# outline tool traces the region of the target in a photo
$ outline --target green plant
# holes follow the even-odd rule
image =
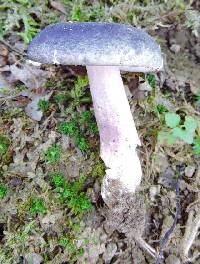
[[[84,111],[81,115],[80,119],[80,123],[81,125],[85,125],[85,123],[91,133],[94,134],[96,134],[97,136],[98,132],[98,128],[94,118],[94,116],[91,111]]]
[[[0,199],[2,199],[6,196],[8,189],[7,191],[7,187],[1,184],[0,185]]]
[[[200,89],[199,89],[197,94],[196,97],[196,102],[199,107],[200,103]]]
[[[68,135],[74,138],[76,144],[82,152],[85,152],[89,150],[89,145],[86,139],[86,134],[88,131],[92,134],[97,135],[98,133],[98,129],[93,115],[91,111],[85,111],[80,114],[81,113],[77,113],[74,118],[73,118],[68,122],[61,122],[58,126],[58,130],[61,134]]]
[[[63,176],[60,174],[54,174],[52,177],[52,183],[55,188],[55,191],[59,193],[60,195],[60,201],[67,204],[68,208],[70,208],[73,213],[80,216],[86,212],[91,210],[92,209],[92,205],[89,199],[86,194],[82,191],[86,178],[82,176],[81,176],[79,180],[73,183],[68,183],[68,182],[64,180]]]
[[[83,6],[85,1],[83,0],[78,0],[78,1],[76,0],[72,8],[71,15],[71,19],[74,21],[83,21],[87,20],[87,18],[83,11],[84,10]]]
[[[24,27],[24,32],[17,33],[18,35],[22,37],[23,41],[27,44],[31,41],[34,36],[40,31],[39,28],[39,24],[30,16],[24,13],[22,15],[22,19]]]
[[[81,21],[79,22],[88,21],[98,21],[102,19],[105,15],[105,13],[104,6],[100,3],[98,1],[93,3],[89,3],[88,1],[82,0],[76,0],[74,1],[67,1],[68,3],[68,7],[71,3],[71,20],[74,21]]]
[[[21,248],[19,249],[23,250],[24,244],[28,239],[33,230],[34,227],[36,223],[36,221],[34,220],[32,221],[21,228],[19,229],[18,227],[18,231],[11,234],[8,238],[6,242],[7,247],[9,247],[14,250],[16,247],[17,244],[18,246],[20,241],[21,243]]]
[[[156,88],[156,79],[154,74],[147,74],[146,78],[150,86],[154,89]]]
[[[6,154],[8,150],[10,143],[9,139],[5,136],[4,135],[0,135],[0,157]]]
[[[84,99],[85,93],[85,91],[89,83],[89,82],[87,77],[78,77],[75,83],[73,88],[71,90],[69,94],[71,98],[75,100],[74,103],[75,103],[75,107],[79,105],[80,105],[81,101],[81,99]]]
[[[154,98],[153,101],[153,110],[156,115],[161,122],[163,121],[163,114],[169,111],[168,110],[163,104],[158,104],[154,105]]]
[[[105,164],[101,161],[100,160],[97,164],[96,163],[94,167],[93,167],[91,175],[94,177],[101,177],[105,176],[105,173],[106,169]]]
[[[67,195],[66,198],[69,199],[68,204],[68,206],[72,211],[75,215],[81,215],[86,212],[90,211],[92,209],[92,205],[90,200],[85,193],[81,192],[82,193],[76,193],[72,191],[72,192],[69,197],[67,193]]]
[[[16,2],[25,6],[27,5],[29,1],[27,0],[14,0],[14,2]]]
[[[82,248],[78,248],[77,245],[77,236],[79,235],[80,231],[80,224],[75,221],[77,220],[69,220],[67,228],[68,232],[63,232],[62,237],[61,235],[58,241],[58,244],[66,249],[70,255],[70,259],[72,263],[76,262],[79,257],[83,255],[84,251],[84,249]]]
[[[57,145],[49,147],[47,151],[45,152],[45,156],[46,160],[50,163],[55,163],[59,161],[61,157],[61,147]]]
[[[38,103],[38,109],[42,111],[43,112],[47,112],[49,108],[49,102],[46,100],[40,99]]]
[[[1,15],[0,18],[0,37],[1,39],[10,35],[16,35],[20,36],[25,43],[29,43],[32,39],[45,25],[57,22],[59,19],[59,15],[57,11],[53,9],[48,5],[48,1],[34,0],[36,1],[30,0],[32,1],[24,0],[2,0],[0,6]]]
[[[43,214],[45,214],[47,210],[47,209],[44,202],[41,198],[39,198],[33,197],[35,198],[31,198],[30,201],[30,210],[29,208],[30,213],[34,216],[40,213]]]
[[[64,236],[60,238],[58,243],[63,247],[67,249],[67,250],[71,255],[72,259],[75,261],[84,254],[84,249],[82,248],[78,249],[76,245],[76,240],[74,239],[69,238],[69,237]]]
[[[78,126],[77,121],[76,119],[72,119],[71,121],[67,122],[61,122],[58,127],[58,131],[62,134],[72,136],[77,137],[78,133],[79,135],[79,130]]]
[[[175,113],[168,112],[170,113],[165,113],[165,123],[167,127],[167,129],[165,128],[158,133],[158,140],[161,142],[166,142],[169,144],[173,144],[177,138],[187,143],[190,144],[194,143],[195,131],[197,127],[197,122],[193,117],[189,116],[185,116],[184,121],[182,121],[180,115],[179,115]]]
[[[76,143],[79,149],[83,152],[87,152],[89,149],[89,145],[87,141],[84,137],[80,136],[79,135],[76,139]]]
[[[198,135],[194,140],[193,150],[194,154],[199,155],[200,155],[200,138]]]
[[[93,114],[89,111],[86,111],[82,113],[81,114],[79,108],[82,103],[86,103],[89,102],[90,98],[86,94],[86,90],[88,83],[88,78],[78,77],[78,78],[75,82],[73,87],[68,94],[63,95],[57,99],[63,101],[67,98],[67,100],[70,99],[69,101],[69,105],[66,111],[70,116],[70,120],[67,122],[61,122],[58,126],[58,131],[62,134],[67,135],[74,138],[75,142],[77,146],[82,152],[86,152],[89,150],[89,146],[88,141],[86,137],[88,137],[88,131],[92,134],[96,134],[99,132],[98,131]]]
[[[188,9],[187,11],[186,9],[185,16],[186,18],[185,25],[192,30],[192,32],[197,38],[199,37],[199,33],[200,17],[200,12],[197,10]]]
[[[63,188],[65,185],[65,181],[62,175],[58,173],[57,173],[52,176],[52,180],[51,181],[56,188],[61,188],[59,187]]]
[[[156,112],[160,114],[164,114],[162,113],[168,112],[168,110],[164,105],[160,104],[159,103],[156,107]]]
[[[69,251],[72,252],[76,251],[76,246],[71,239],[66,237],[63,237],[59,239],[59,245],[63,246],[65,248]]]
[[[55,102],[59,105],[65,104],[64,103],[66,100],[67,102],[68,96],[65,94],[60,93],[60,94],[55,95],[54,98]]]
[[[67,122],[61,122],[58,127],[58,131],[62,134],[68,135],[74,138],[76,144],[82,152],[87,152],[85,151],[89,150],[89,146],[85,138],[84,137],[83,132],[79,126],[77,120],[78,119],[72,119],[71,121]]]

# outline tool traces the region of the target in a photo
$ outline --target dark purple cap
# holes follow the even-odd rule
[[[31,60],[47,64],[80,65],[115,65],[120,67],[120,69],[125,70],[139,72],[148,72],[157,71],[161,69],[163,65],[163,60],[159,46],[152,37],[142,30],[128,25],[115,23],[86,22],[80,23],[72,23],[60,23],[48,26],[43,30],[33,39],[28,48],[28,56]]]

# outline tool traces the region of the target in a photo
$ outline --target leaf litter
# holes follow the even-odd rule
[[[91,177],[94,166],[99,163],[98,152],[85,156],[73,143],[73,139],[59,134],[57,130],[57,124],[63,119],[64,111],[60,117],[60,112],[55,110],[54,93],[58,93],[60,89],[56,85],[52,88],[46,88],[47,81],[52,79],[52,68],[46,65],[43,69],[30,65],[26,62],[16,63],[17,55],[11,56],[12,50],[3,57],[1,69],[0,92],[1,99],[0,120],[1,130],[11,141],[11,158],[0,164],[1,183],[5,182],[9,189],[7,196],[0,203],[1,214],[0,221],[5,227],[3,234],[3,247],[0,251],[0,260],[4,263],[12,263],[13,256],[17,261],[22,257],[24,262],[61,264],[64,259],[71,261],[95,263],[132,263],[136,261],[140,263],[155,263],[155,256],[163,237],[174,221],[177,221],[174,231],[169,237],[164,249],[166,264],[183,263],[189,260],[193,263],[198,263],[199,244],[197,239],[199,224],[199,156],[193,153],[193,146],[188,137],[181,137],[170,146],[157,141],[157,135],[166,123],[169,129],[179,128],[179,132],[185,129],[191,132],[193,136],[199,133],[199,115],[193,95],[198,95],[199,81],[198,42],[199,38],[197,25],[198,19],[198,11],[191,18],[191,12],[184,13],[184,9],[180,1],[173,11],[173,5],[156,3],[156,7],[165,16],[157,15],[155,5],[133,5],[119,1],[114,7],[106,5],[106,16],[122,22],[129,22],[135,25],[144,26],[154,34],[160,36],[163,52],[167,54],[166,71],[156,77],[157,81],[156,87],[149,87],[149,83],[145,80],[140,86],[140,95],[135,98],[137,102],[132,103],[130,92],[129,98],[139,131],[143,146],[140,150],[145,177],[143,178],[142,193],[147,204],[146,227],[142,237],[145,243],[138,243],[142,239],[137,237],[136,242],[126,237],[120,232],[111,230],[106,226],[105,213],[100,196],[100,179]],[[50,183],[50,177],[58,168],[63,172],[65,179],[78,180],[80,172],[87,176],[85,190],[93,199],[95,206],[94,211],[85,216],[80,223],[80,230],[74,233],[70,229],[71,214],[67,206],[60,205]],[[55,1],[51,1],[52,12],[64,13],[66,17],[70,9],[74,18],[80,17],[87,20],[87,14],[92,11],[92,7],[81,13],[84,8],[68,6]],[[39,197],[45,202],[47,209],[46,215],[38,214],[36,218],[28,214],[30,194]],[[43,154],[54,144],[58,144],[64,149],[64,153],[59,164],[47,164]],[[176,201],[177,197],[174,189],[177,175],[182,175],[180,182],[180,195],[182,210],[180,219],[176,219]],[[178,32],[176,17],[180,15],[180,20],[185,16],[186,21],[181,25],[185,35],[190,37],[191,47],[188,48],[188,41],[180,42]],[[46,115],[38,109],[38,102],[41,98],[50,102],[50,110]],[[67,79],[67,74],[59,74],[59,66],[53,77]],[[42,22],[39,5],[33,12]],[[8,29],[12,35],[13,21],[10,15],[7,19],[11,23]],[[83,255],[75,256],[73,249],[74,244]],[[19,97],[28,99],[25,105],[20,104]],[[64,241],[68,243],[65,248],[61,246],[59,241]],[[15,13],[19,25],[20,17],[17,9]],[[19,84],[25,85],[23,91],[17,89]],[[174,114],[172,119],[165,118],[170,112]],[[88,106],[82,106],[77,111],[81,111]],[[70,237],[70,244],[66,237],[66,232]],[[69,108],[69,102],[65,101],[65,106]],[[174,45],[179,45],[175,53]],[[76,76],[72,74],[72,83]],[[137,79],[133,85],[138,86]]]

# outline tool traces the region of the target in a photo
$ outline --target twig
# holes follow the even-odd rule
[[[14,48],[8,43],[4,40],[0,39],[0,41],[3,45],[7,46],[10,50],[18,54],[19,54],[19,55],[24,57],[25,55],[25,53],[20,52],[18,49]]]
[[[156,250],[152,247],[141,237],[136,237],[135,239],[136,241],[140,246],[142,248],[154,258],[156,258],[157,252],[156,254]]]
[[[198,230],[200,227],[200,213],[199,211],[195,218],[194,217],[194,212],[193,210],[189,212],[187,223],[186,225],[184,237],[182,245],[182,251],[184,258],[187,258],[188,256],[189,251],[193,244],[197,234],[198,234]]]
[[[160,248],[159,253],[156,260],[156,264],[160,264],[163,258],[163,252],[170,238],[170,236],[173,232],[177,223],[178,218],[181,213],[180,196],[180,190],[179,183],[179,179],[177,179],[176,186],[176,212],[174,220],[172,225],[167,231],[162,239],[161,238],[160,244]]]
[[[21,91],[20,93],[15,95],[3,97],[0,97],[0,102],[6,101],[7,100],[11,100],[16,98],[20,96],[21,95]]]
[[[191,262],[193,262],[199,258],[200,258],[200,252],[196,254],[191,258]]]

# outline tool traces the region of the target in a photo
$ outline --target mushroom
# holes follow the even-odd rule
[[[109,195],[114,188],[120,188],[121,193],[125,192],[134,193],[141,182],[142,172],[140,163],[136,149],[140,142],[127,98],[125,92],[121,76],[119,70],[137,72],[151,72],[160,70],[163,65],[163,61],[159,45],[146,33],[142,30],[125,24],[110,23],[86,22],[84,23],[59,23],[48,26],[37,35],[32,41],[28,48],[28,57],[33,61],[47,64],[78,65],[85,65],[87,69],[95,116],[99,131],[100,137],[100,155],[106,166],[106,175],[103,181],[102,190],[102,196],[106,202],[109,200]]]

